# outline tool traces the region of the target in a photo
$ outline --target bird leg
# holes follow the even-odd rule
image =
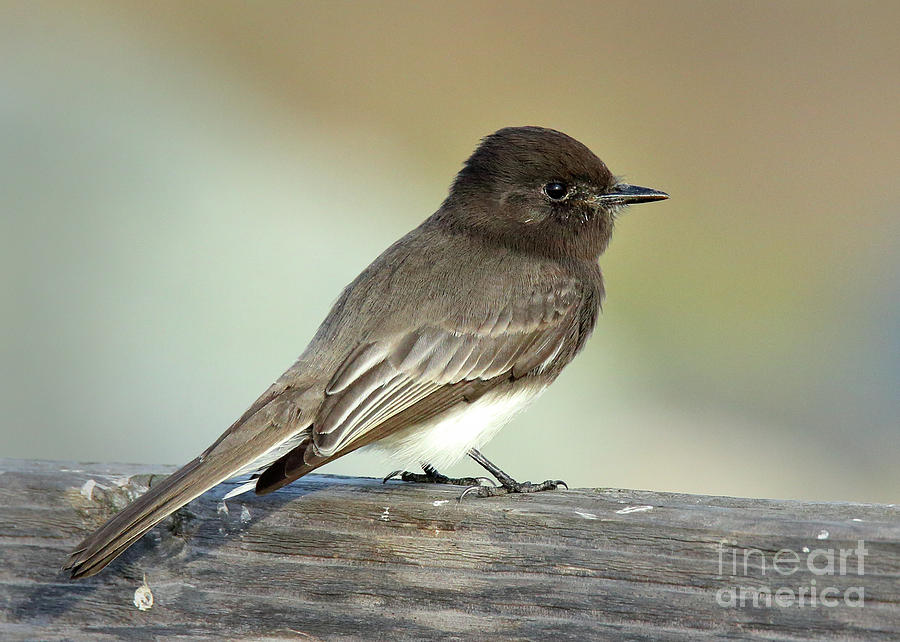
[[[568,488],[567,484],[561,480],[546,480],[540,483],[524,482],[518,482],[485,457],[481,452],[474,448],[469,450],[467,454],[496,478],[500,485],[488,486],[480,483],[484,480],[493,483],[488,477],[473,477],[451,478],[438,472],[434,467],[427,463],[422,465],[424,474],[398,470],[391,473],[383,479],[383,484],[394,477],[398,477],[404,482],[449,484],[469,487],[460,496],[460,500],[468,494],[473,494],[479,497],[488,497],[512,493],[527,493],[554,490],[561,486]]]
[[[448,484],[473,487],[477,487],[481,485],[481,479],[493,483],[493,481],[486,477],[471,477],[451,478],[439,472],[432,466],[426,463],[422,465],[424,474],[398,470],[394,471],[383,479],[383,484],[395,477],[399,476],[400,480],[406,482]]]
[[[556,490],[560,485],[568,489],[567,484],[561,480],[549,480],[536,484],[529,482],[518,482],[485,457],[477,449],[471,448],[467,454],[483,467],[499,481],[500,486],[487,486],[474,484],[460,495],[460,500],[468,494],[472,493],[479,497],[488,497],[511,493],[528,493],[549,490]]]

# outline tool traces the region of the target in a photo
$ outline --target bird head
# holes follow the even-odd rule
[[[445,218],[463,229],[517,248],[543,253],[573,255],[596,259],[608,244],[616,217],[627,205],[666,199],[669,195],[658,190],[631,185],[618,180],[601,160],[583,144],[561,132],[538,127],[514,127],[502,129],[483,139],[457,176],[442,209]]]

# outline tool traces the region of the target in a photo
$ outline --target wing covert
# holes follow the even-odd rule
[[[426,400],[446,387],[469,381],[491,382],[521,377],[534,370],[544,371],[558,359],[572,357],[566,354],[567,337],[578,331],[577,312],[582,299],[573,281],[564,286],[536,292],[528,299],[507,305],[484,319],[459,323],[448,321],[423,325],[408,332],[390,335],[360,345],[352,351],[337,370],[326,388],[326,398],[317,415],[313,428],[313,441],[317,455],[328,457],[339,453],[376,426]],[[478,386],[483,391],[491,386]]]

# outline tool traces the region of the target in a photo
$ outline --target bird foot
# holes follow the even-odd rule
[[[471,494],[477,497],[490,497],[513,493],[528,493],[539,492],[549,490],[555,490],[560,486],[568,489],[567,484],[561,480],[546,480],[540,483],[524,482],[517,482],[508,477],[502,481],[500,486],[472,485],[461,494],[458,501]]]
[[[482,482],[495,483],[490,478],[484,477],[468,477],[452,478],[442,474],[433,468],[429,467],[422,473],[416,473],[399,470],[394,471],[385,477],[381,482],[386,483],[389,479],[398,478],[403,482],[446,484],[471,487],[482,487]]]

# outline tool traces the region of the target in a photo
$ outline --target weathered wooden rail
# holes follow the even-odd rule
[[[765,637],[771,639],[898,639],[900,631],[900,512],[895,506],[740,499],[611,489],[586,489],[457,501],[460,488],[312,475],[270,497],[239,496],[223,504],[224,489],[211,492],[169,518],[97,577],[71,582],[60,570],[70,547],[152,481],[151,473],[170,473],[167,467],[0,460],[0,639],[98,639],[176,637],[397,640],[402,639],[676,639]],[[814,587],[819,604],[809,604]]]

